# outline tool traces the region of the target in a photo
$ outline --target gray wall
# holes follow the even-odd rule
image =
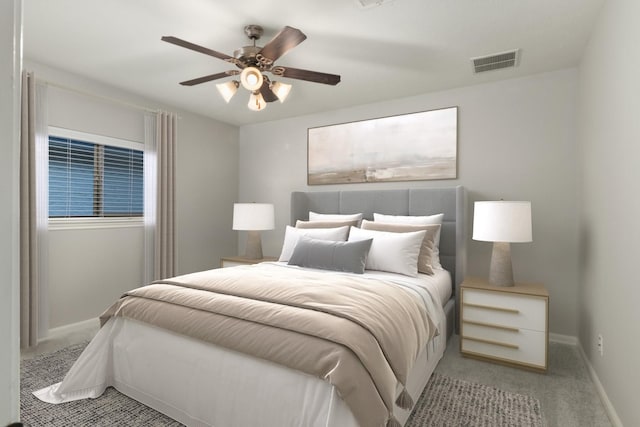
[[[225,124],[194,114],[181,113],[182,117],[179,123],[179,141],[177,175],[177,244],[178,272],[181,274],[220,267],[220,258],[237,252],[237,234],[232,229],[232,220],[233,204],[237,199],[238,189],[238,127]]]
[[[0,425],[6,425],[19,420],[19,365],[20,361],[19,344],[19,288],[18,279],[19,275],[18,216],[19,205],[18,201],[19,129],[19,115],[22,29],[21,20],[22,1],[0,1],[0,94],[0,151],[0,193],[2,200],[2,209],[0,209],[0,311],[0,347]]]
[[[578,165],[575,133],[576,69],[569,69],[530,77],[473,86],[326,113],[242,127],[240,131],[240,201],[273,202],[276,208],[276,230],[263,233],[263,246],[265,255],[279,255],[285,226],[289,221],[289,193],[295,190],[368,189],[465,185],[470,198],[469,227],[470,231],[472,201],[478,200],[531,200],[533,212],[533,243],[512,245],[515,280],[544,282],[550,293],[550,328],[553,333],[577,336],[578,248]],[[307,128],[364,119],[440,108],[458,105],[458,179],[452,180],[308,187],[306,183]],[[469,236],[468,270],[470,274],[487,276],[491,249],[491,243],[471,241]],[[245,243],[240,236],[240,248]]]
[[[237,251],[237,239],[231,228],[231,208],[237,194],[238,131],[237,127],[214,121],[206,117],[164,106],[88,79],[32,62],[26,62],[25,68],[35,71],[38,78],[94,95],[102,96],[152,108],[158,108],[178,112],[177,189],[177,252],[178,274],[218,267],[220,257]],[[96,317],[125,291],[141,285],[143,281],[143,228],[139,227],[59,230],[50,230],[49,307],[51,329]],[[50,125],[136,141],[144,141],[144,114],[140,109],[56,87],[51,85],[48,92],[49,118]]]
[[[638,386],[640,382],[640,343],[638,329],[640,322],[640,285],[637,274],[640,234],[640,119],[640,51],[637,44],[640,39],[640,28],[637,21],[640,14],[640,2],[634,0],[606,1],[580,67],[579,94],[579,135],[582,146],[582,181],[581,244],[579,301],[580,341],[624,426],[640,426],[640,412]],[[597,350],[597,334],[604,336],[604,353],[602,358]]]

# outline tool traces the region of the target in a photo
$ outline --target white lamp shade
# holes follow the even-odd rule
[[[266,230],[270,230],[274,229],[274,205],[265,203],[234,203],[233,220],[233,230],[247,230],[251,231]]]
[[[226,102],[228,103],[235,94],[240,83],[232,80],[227,82],[218,84],[216,85],[217,89]]]
[[[240,75],[240,80],[243,86],[248,90],[253,92],[261,88],[263,81],[263,76],[259,69],[254,67],[245,67],[242,71]]]
[[[473,232],[473,240],[496,242],[532,242],[531,202],[525,201],[481,201],[474,204]]]
[[[249,109],[255,111],[259,111],[263,110],[266,106],[266,102],[263,97],[261,93],[256,91],[251,94],[249,99],[248,106]]]
[[[284,102],[292,88],[292,85],[287,84],[279,82],[273,82],[270,89],[271,89],[273,93],[277,96],[280,101],[280,102]]]

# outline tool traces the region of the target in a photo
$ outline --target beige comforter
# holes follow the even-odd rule
[[[437,331],[419,296],[408,290],[381,280],[367,279],[354,275],[300,269],[271,264],[262,264],[212,270],[180,276],[129,291],[100,317],[103,325],[111,316],[122,316],[149,323],[183,334],[292,368],[328,381],[334,385],[362,427],[398,425],[393,416],[394,402],[402,407],[411,407],[412,401],[404,389],[396,401],[396,387],[398,383],[404,385],[414,361],[421,350]]]

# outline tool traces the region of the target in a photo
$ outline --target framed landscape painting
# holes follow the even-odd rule
[[[442,109],[313,128],[308,128],[308,185],[396,181],[455,179],[457,175],[457,106]]]

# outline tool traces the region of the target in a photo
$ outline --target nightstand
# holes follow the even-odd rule
[[[224,268],[229,267],[240,265],[245,265],[256,264],[262,262],[272,261],[276,261],[279,259],[276,257],[265,257],[258,259],[251,259],[240,256],[235,256],[231,257],[222,257],[220,260],[220,267]]]
[[[462,355],[534,370],[546,373],[548,366],[548,313],[549,295],[543,284],[517,284],[512,287],[499,287],[490,285],[487,280],[475,278],[466,278],[461,285],[460,306],[460,350]]]

